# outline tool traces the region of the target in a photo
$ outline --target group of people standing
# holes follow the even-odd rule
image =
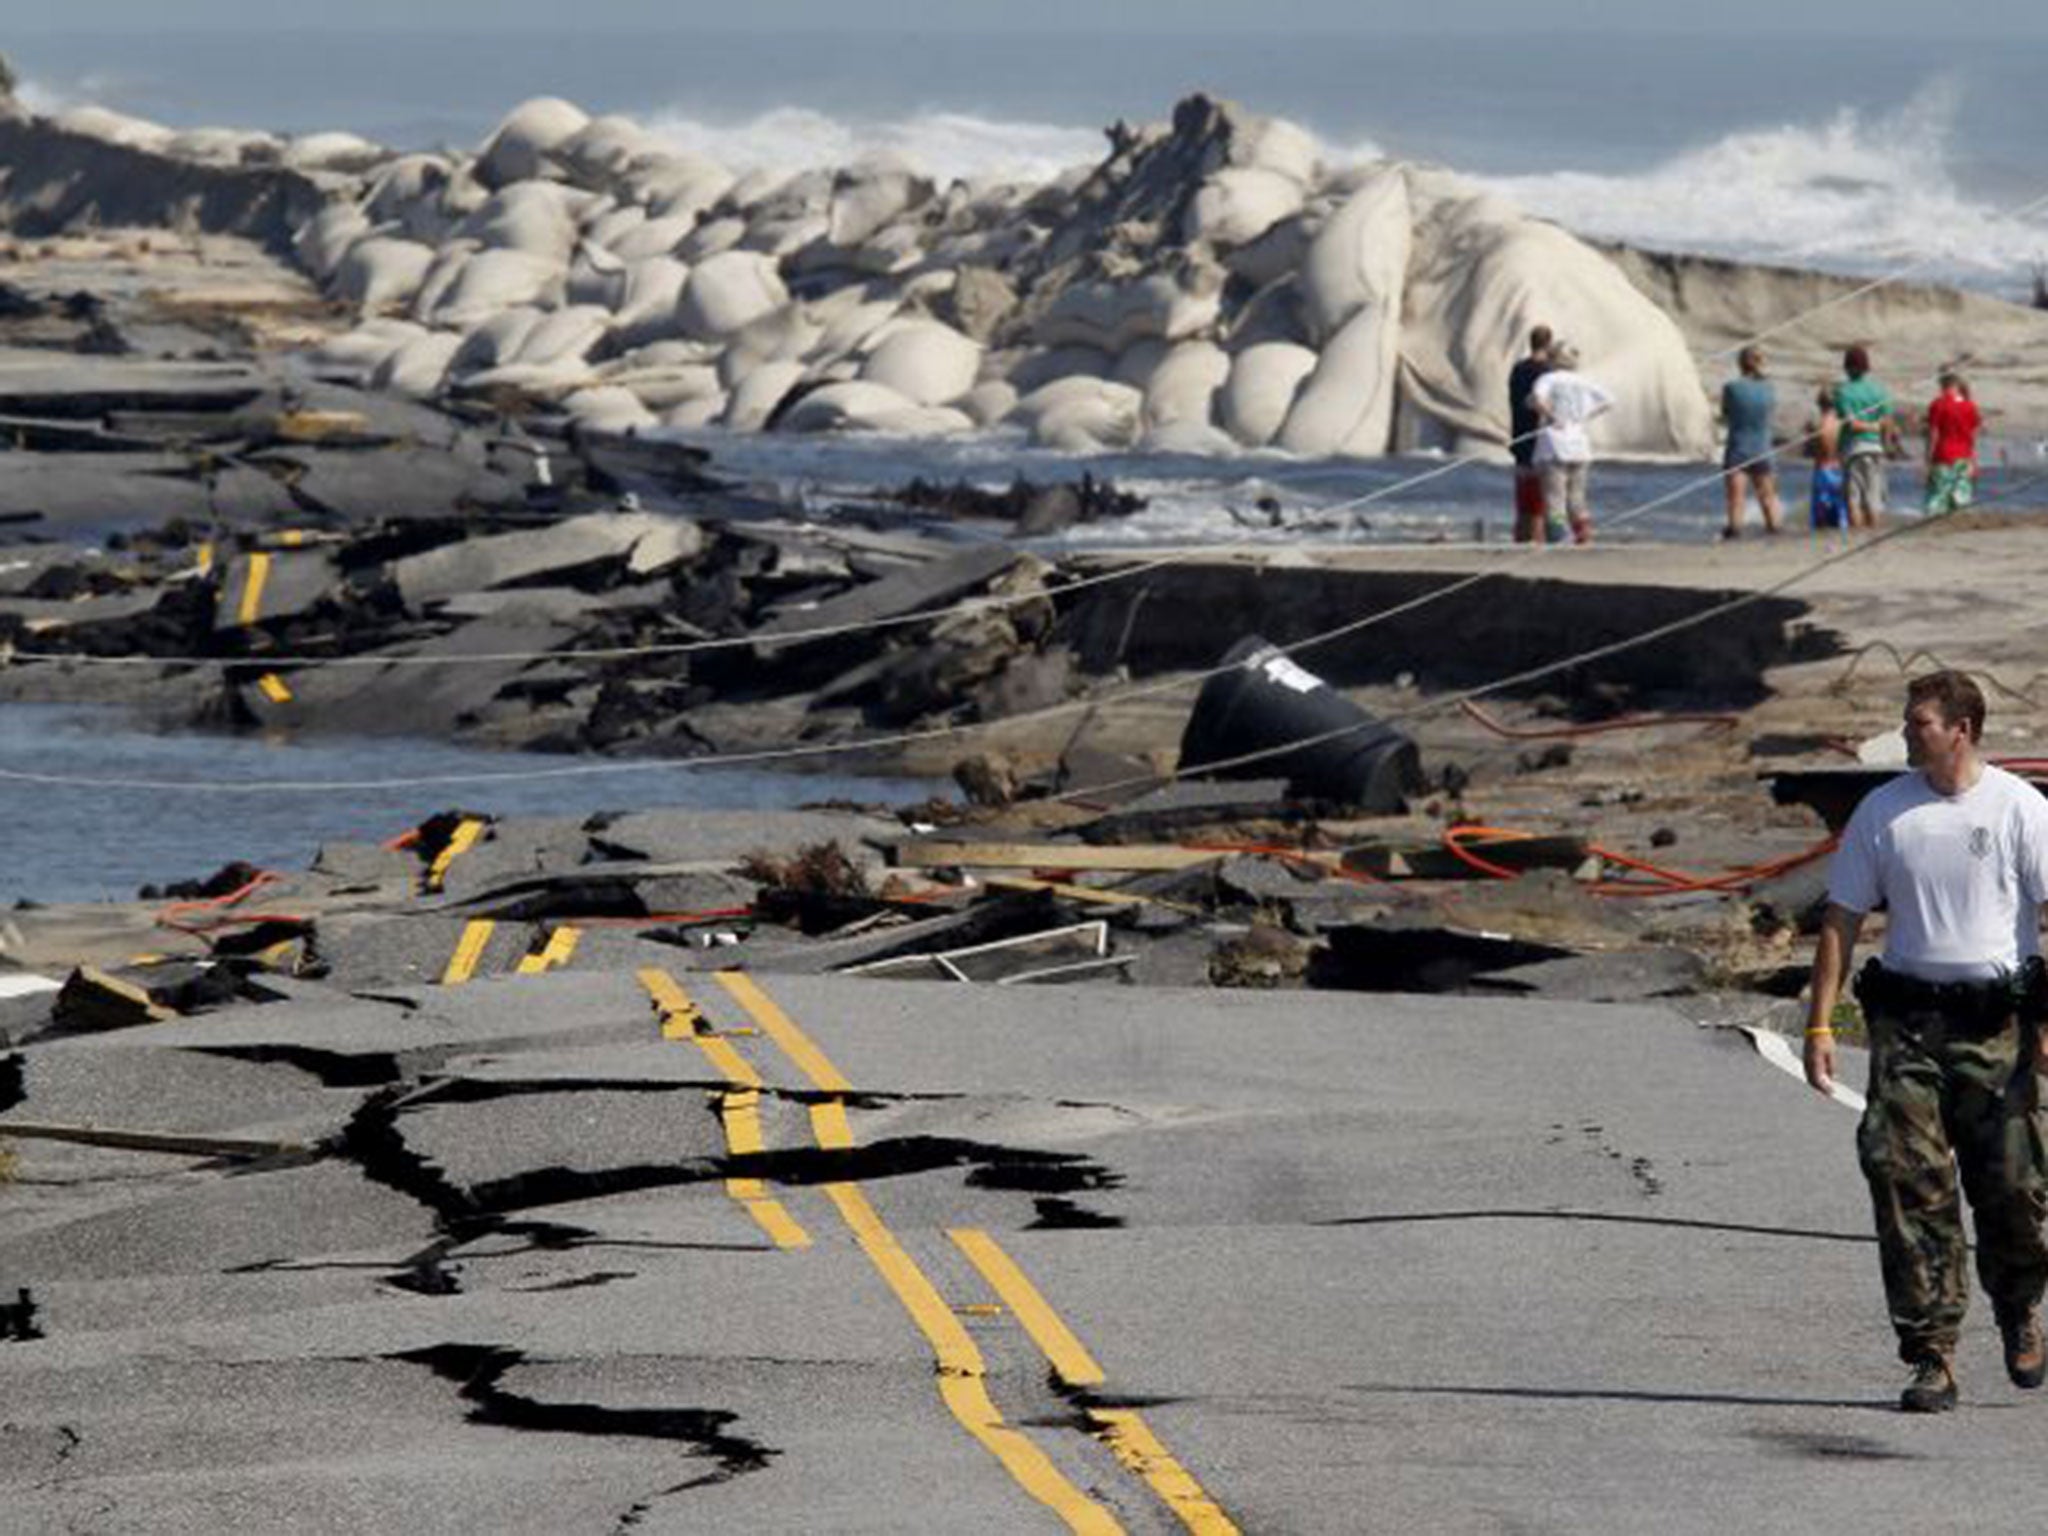
[[[1529,333],[1527,354],[1513,365],[1509,374],[1510,450],[1514,460],[1515,540],[1590,543],[1594,532],[1587,487],[1593,455],[1587,425],[1616,404],[1612,392],[1580,372],[1577,350],[1540,324]],[[1871,375],[1868,349],[1859,343],[1844,350],[1842,379],[1820,389],[1798,443],[1811,463],[1809,514],[1814,529],[1871,528],[1887,504],[1887,461],[1903,453],[1903,438],[1891,393]],[[1724,384],[1719,405],[1726,435],[1722,464],[1726,503],[1725,539],[1740,537],[1748,501],[1755,498],[1767,534],[1780,531],[1783,515],[1774,460],[1789,445],[1774,432],[1778,397],[1761,346],[1747,345],[1738,354],[1738,376]],[[1926,410],[1926,512],[1942,514],[1972,504],[1976,484],[1976,441],[1983,417],[1959,371],[1943,371],[1939,394]]]

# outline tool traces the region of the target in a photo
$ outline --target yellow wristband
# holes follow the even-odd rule
[[[1831,1026],[1808,1026],[1805,1031],[1806,1037],[1825,1036],[1832,1036],[1835,1032]]]

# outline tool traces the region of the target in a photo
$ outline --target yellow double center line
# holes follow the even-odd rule
[[[856,1182],[840,1181],[822,1187],[862,1249],[926,1338],[934,1354],[942,1400],[965,1429],[1007,1469],[1018,1484],[1077,1532],[1111,1532],[1123,1529],[1108,1510],[1075,1487],[1030,1439],[1005,1423],[987,1390],[985,1358],[936,1287],[883,1222]],[[1075,1386],[1101,1385],[1104,1372],[1015,1263],[985,1231],[956,1228],[948,1234],[1046,1355],[1060,1377]],[[1088,1409],[1088,1415],[1119,1462],[1142,1479],[1190,1531],[1200,1536],[1235,1536],[1236,1527],[1132,1410]],[[842,1151],[854,1145],[842,1097],[852,1086],[803,1030],[745,973],[720,972],[716,980],[827,1098],[811,1107],[811,1121],[819,1147]]]
[[[761,1080],[750,1063],[725,1039],[710,1032],[697,1007],[670,975],[654,967],[641,970],[637,976],[659,1010],[664,1039],[693,1041],[730,1086],[719,1100],[719,1114],[729,1151],[735,1156],[756,1155],[766,1148],[759,1115]],[[778,1200],[768,1194],[761,1179],[727,1178],[726,1193],[748,1213],[780,1249],[808,1248],[811,1237]]]

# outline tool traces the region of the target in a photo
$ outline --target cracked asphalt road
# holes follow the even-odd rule
[[[301,1141],[315,1151],[270,1163],[208,1162],[27,1141],[0,1196],[0,1296],[27,1290],[37,1336],[0,1339],[0,1488],[11,1529],[60,1531],[667,1530],[1589,1531],[1891,1528],[1928,1502],[1933,1471],[1975,1529],[2030,1529],[2043,1403],[2007,1388],[1981,1307],[1962,1355],[1964,1411],[1937,1421],[1903,1419],[1848,1116],[1764,1064],[1741,1039],[1656,1009],[1371,995],[1004,988],[623,970],[555,972],[361,998],[309,989],[294,1001],[26,1048],[13,1058],[14,1116]]]

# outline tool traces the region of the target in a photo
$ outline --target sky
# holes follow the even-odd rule
[[[351,0],[325,13],[336,30],[440,30],[485,26],[530,28],[800,31],[1132,32],[1155,29],[1272,34],[1278,29],[1351,36],[1407,32],[1591,30],[1656,35],[1756,36],[1760,46],[1779,44],[1800,31],[1819,35],[1842,26],[1843,7],[1789,8],[1783,0],[1639,1],[1625,6],[1610,0],[1432,0],[1421,8],[1408,0],[1031,0],[1028,5],[970,0]],[[0,50],[8,32],[108,30],[189,31],[211,28],[312,29],[307,10],[276,0],[81,0],[59,7],[42,0],[0,0]],[[2001,0],[1948,0],[1940,6],[1942,35],[2048,41],[2048,7]],[[1856,30],[1897,35],[1927,32],[1928,0],[1858,0],[1853,9]]]

